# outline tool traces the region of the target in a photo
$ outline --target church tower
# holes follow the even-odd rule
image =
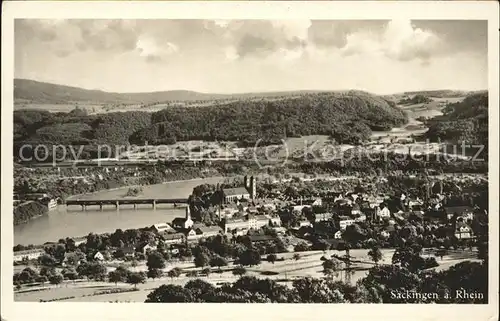
[[[256,180],[254,176],[251,176],[250,181],[249,187],[248,190],[250,194],[251,199],[254,200],[255,200],[256,196]]]

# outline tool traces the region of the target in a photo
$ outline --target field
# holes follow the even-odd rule
[[[15,292],[15,301],[37,302],[41,300],[51,300],[72,297],[63,301],[88,302],[103,302],[118,301],[143,302],[152,290],[163,284],[175,284],[182,285],[194,278],[182,277],[170,279],[166,277],[154,280],[149,279],[146,283],[137,286],[138,291],[108,294],[99,294],[99,292],[115,289],[133,289],[131,285],[121,283],[115,284],[100,282],[82,282],[74,283],[70,281],[61,285],[55,286],[46,285],[39,291]],[[247,275],[275,279],[288,285],[296,277],[313,277],[318,278],[323,277],[321,256],[342,255],[346,252],[332,251],[326,252],[318,251],[300,252],[300,259],[296,260],[292,257],[294,253],[286,253],[278,254],[278,258],[284,258],[284,260],[271,263],[264,261],[258,266],[247,268]],[[353,283],[366,275],[368,270],[373,264],[367,254],[368,250],[360,249],[350,250],[352,260],[358,262],[352,264],[354,272],[349,281]],[[466,250],[454,252],[437,260],[440,265],[436,270],[446,269],[462,261],[469,260],[475,261],[475,252]],[[222,268],[221,273],[216,273],[216,269],[207,277],[198,277],[217,286],[225,282],[233,282],[237,280],[230,270],[233,266],[229,264],[227,268]],[[166,272],[175,266],[180,267],[185,272],[196,269],[191,262],[169,264],[165,269]],[[378,264],[391,264],[391,260],[394,250],[387,249],[383,251],[383,260]],[[147,268],[142,264],[132,269],[136,271],[143,271]],[[345,280],[345,272],[341,271],[335,279]]]

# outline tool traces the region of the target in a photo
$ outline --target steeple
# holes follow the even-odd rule
[[[186,208],[186,221],[189,220],[191,220],[190,206],[188,205]]]

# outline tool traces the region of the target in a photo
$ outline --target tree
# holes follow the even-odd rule
[[[74,281],[75,280],[78,278],[78,273],[73,269],[69,269],[67,270],[66,270],[62,273],[64,278]]]
[[[216,256],[210,259],[210,266],[214,267],[218,267],[219,269],[219,271],[222,266],[227,266],[228,264],[226,260],[220,256]]]
[[[55,258],[51,255],[47,254],[43,254],[37,258],[40,265],[45,266],[55,266],[56,262]]]
[[[38,276],[36,280],[36,282],[38,282],[42,284],[43,286],[45,282],[46,283],[48,280],[47,276]]]
[[[266,260],[267,258],[267,261],[272,263],[273,265],[277,259],[277,255],[273,253],[272,254],[268,254]]]
[[[57,285],[63,282],[63,277],[60,273],[56,273],[49,276],[49,280],[51,284]]]
[[[323,273],[328,277],[332,277],[338,275],[338,272],[340,265],[337,259],[333,260],[327,259],[328,260],[324,260],[322,264],[323,268]]]
[[[150,293],[148,295],[144,303],[158,303],[179,302],[194,302],[190,291],[180,286],[176,285],[168,284],[170,285],[162,285]]]
[[[66,251],[66,246],[63,244],[57,244],[55,248],[53,256],[57,263],[60,264],[62,263],[65,257]]]
[[[146,266],[147,264],[148,269],[161,269],[165,268],[165,260],[163,256],[160,252],[156,251],[151,251],[147,257],[147,261]]]
[[[378,263],[382,258],[382,253],[379,247],[377,246],[373,246],[368,253],[368,255],[372,260],[375,264],[379,264]]]
[[[18,281],[24,284],[25,283],[32,283],[36,281],[39,275],[38,274],[36,271],[29,267],[25,268],[20,272],[18,277],[17,280]]]
[[[255,250],[251,249],[247,249],[249,250],[244,251],[239,258],[239,263],[244,266],[246,265],[251,266],[260,264],[261,260],[261,257],[259,252]]]
[[[194,259],[194,263],[196,267],[203,267],[208,265],[209,263],[209,257],[207,254],[203,253],[196,253]]]
[[[240,277],[246,274],[247,270],[243,267],[236,267],[234,268],[232,273],[237,276],[241,276]]]
[[[150,278],[154,279],[159,278],[163,275],[163,271],[160,269],[156,269],[152,268],[154,269],[148,269],[147,273],[147,277]]]
[[[182,270],[180,268],[176,267],[174,268],[169,271],[168,271],[167,275],[171,278],[176,278],[180,276],[182,272]]]
[[[301,257],[299,253],[294,253],[293,257],[292,258],[296,261],[298,261]]]
[[[208,266],[207,268],[205,268],[200,272],[203,274],[207,276],[208,278],[209,274],[210,276],[211,270]]]
[[[110,271],[108,274],[108,278],[109,282],[111,282],[115,283],[115,287],[116,286],[118,282],[122,282],[123,281],[123,277],[120,273],[115,270],[114,271]]]
[[[130,272],[127,278],[127,283],[134,285],[134,288],[136,288],[137,284],[145,283],[146,279],[146,277],[144,273],[142,272]]]

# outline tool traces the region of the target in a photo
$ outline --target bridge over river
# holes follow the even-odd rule
[[[137,209],[137,205],[144,204],[151,204],[153,209],[155,209],[157,204],[172,204],[176,207],[178,205],[183,204],[187,204],[188,200],[187,198],[173,198],[171,199],[160,198],[150,199],[112,199],[90,200],[66,200],[66,206],[77,205],[82,207],[82,210],[86,210],[88,206],[99,206],[102,211],[104,205],[110,205],[115,206],[118,211],[120,205],[133,205],[135,210],[136,207]]]

